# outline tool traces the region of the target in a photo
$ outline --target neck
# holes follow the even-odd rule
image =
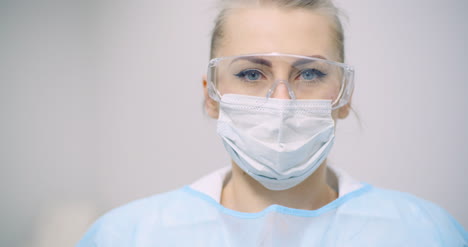
[[[251,213],[260,211],[271,205],[275,204],[297,209],[314,210],[320,208],[329,203],[337,198],[337,193],[326,183],[326,162],[323,163],[314,173],[301,183],[294,187],[283,191],[273,191],[266,188],[243,171],[233,161],[232,168],[232,175],[226,183],[223,189],[221,197],[221,204],[226,207],[238,211]]]

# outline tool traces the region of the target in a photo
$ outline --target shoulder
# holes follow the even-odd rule
[[[189,196],[183,189],[178,189],[173,191],[160,194],[137,200],[114,209],[108,212],[102,216],[92,225],[78,244],[77,247],[92,246],[130,246],[129,243],[135,241],[133,233],[144,230],[149,227],[154,227],[161,224],[165,221],[170,221],[164,211],[169,209],[175,213],[178,211],[183,212],[183,207],[185,199]]]
[[[458,222],[445,210],[439,206],[431,202],[415,196],[411,194],[397,191],[373,187],[362,198],[356,198],[355,202],[350,204],[355,209],[362,208],[362,204],[365,204],[366,214],[371,215],[374,220],[376,219],[381,221],[388,222],[387,226],[393,226],[410,231],[414,234],[419,234],[431,236],[440,243],[444,243],[444,246],[459,246],[460,243],[466,243],[468,240],[468,234]]]
[[[399,214],[406,213],[414,218],[422,217],[420,218],[427,218],[433,216],[439,215],[450,216],[444,209],[437,205],[427,200],[418,197],[409,193],[386,189],[376,187],[372,187],[367,196],[368,203],[373,203],[377,207],[383,209],[395,209],[391,211],[398,212]]]

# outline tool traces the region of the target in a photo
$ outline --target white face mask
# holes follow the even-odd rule
[[[331,116],[331,100],[289,100],[249,96],[229,94],[224,94],[220,102],[220,111],[217,128],[217,132],[221,137],[228,152],[236,164],[253,178],[270,190],[285,190],[293,187],[302,182],[314,172],[326,158],[334,142],[334,121]]]

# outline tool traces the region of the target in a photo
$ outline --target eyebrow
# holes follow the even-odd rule
[[[232,64],[239,60],[247,60],[254,63],[265,66],[272,67],[272,63],[268,60],[262,58],[256,57],[251,57],[245,56],[247,57],[240,57],[235,59],[230,63]],[[314,60],[304,59],[298,59],[291,65],[294,66],[298,66],[304,64],[315,62]],[[313,55],[311,56],[306,56],[308,57],[313,58],[324,59],[325,61],[326,58],[320,55]]]
[[[311,63],[315,62],[315,60],[303,59],[299,59],[295,61],[292,65],[294,67],[309,63]],[[313,56],[308,56],[306,57],[314,58],[323,59],[325,60],[326,58],[320,55],[311,55]]]
[[[268,60],[257,57],[240,57],[235,59],[230,63],[232,64],[237,61],[240,60],[247,60],[254,63],[270,67],[272,67],[272,63],[269,61]]]

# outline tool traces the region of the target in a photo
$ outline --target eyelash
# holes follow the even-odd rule
[[[265,76],[264,77],[263,73],[256,69],[248,69],[241,71],[238,73],[233,75],[239,78],[244,81],[257,81],[255,80],[250,80],[245,77],[247,76],[249,72],[255,72],[259,74],[260,76],[264,78]]]
[[[316,76],[317,77],[312,80],[319,80],[319,81],[323,79],[323,78],[327,76],[327,74],[318,69],[313,68],[311,69],[307,69],[300,71],[299,75],[296,77],[298,78],[302,76],[303,76],[304,73],[308,71],[312,71]]]
[[[233,75],[244,81],[253,82],[253,81],[257,81],[260,79],[247,79],[246,76],[250,73],[254,72],[256,73],[263,78],[265,77],[263,73],[260,71],[256,69],[248,69],[241,71],[238,73]],[[327,75],[327,73],[325,73],[318,69],[313,68],[311,69],[307,69],[300,71],[297,77],[296,76],[296,80],[303,75],[303,73],[307,72],[308,71],[312,71],[316,76],[317,77],[311,80],[317,81],[316,80],[320,81],[324,79]]]

